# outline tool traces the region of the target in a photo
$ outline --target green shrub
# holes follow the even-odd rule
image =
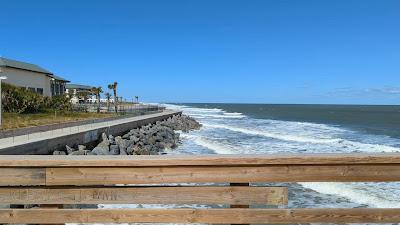
[[[60,110],[71,111],[72,107],[68,97],[64,96],[56,96],[52,98],[46,97],[39,94],[23,88],[4,83],[2,83],[2,108],[4,112],[19,113],[36,113],[41,111],[52,110]]]
[[[59,96],[55,96],[51,98],[45,97],[45,102],[44,100],[45,105],[44,108],[49,109],[57,110],[62,111],[72,111],[72,103],[70,102],[70,98],[69,98],[65,95],[61,95]]]
[[[26,89],[7,84],[3,83],[2,86],[2,106],[4,112],[23,113],[28,112],[38,112],[43,102],[43,97],[38,94]]]

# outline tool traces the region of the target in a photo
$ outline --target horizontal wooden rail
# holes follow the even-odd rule
[[[94,187],[54,188],[0,188],[0,204],[134,204],[230,204],[249,204],[272,205],[287,205],[288,199],[288,191],[286,187],[208,187],[195,186],[197,187],[100,187]]]
[[[370,208],[344,209],[264,209],[248,207],[251,205],[288,205],[288,187],[264,187],[252,186],[251,183],[279,182],[391,182],[400,181],[400,152],[391,154],[358,154],[260,155],[152,156],[17,156],[0,156],[0,204],[40,204],[42,208],[32,209],[0,209],[0,223],[33,223],[48,224],[71,223],[168,223],[261,224],[270,223],[275,224],[320,223],[400,223],[400,209],[374,209]],[[70,204],[218,204],[232,208],[191,209],[65,209],[45,208],[45,204],[49,205]],[[203,183],[195,186],[179,185],[183,183]],[[138,186],[115,186],[121,184],[134,184]]]
[[[357,154],[301,154],[241,155],[173,155],[151,156],[87,156],[83,157],[79,156],[64,156],[12,155],[4,155],[0,157],[0,167],[149,167],[172,166],[228,166],[271,165],[295,165],[299,164],[314,165],[368,164],[396,164],[400,163],[400,153],[362,154]]]
[[[0,186],[10,186],[33,185],[45,185],[46,183],[46,168],[1,168],[0,166]],[[1,158],[0,156],[0,160],[1,162]]]
[[[44,224],[67,223],[187,223],[237,224],[250,223],[266,224],[264,223],[281,224],[314,223],[396,223],[400,222],[400,209],[80,209],[9,209],[0,209],[0,223],[39,223]]]
[[[364,165],[293,165],[279,166],[275,165],[267,166],[238,166],[234,167],[230,166],[225,167],[205,166],[154,167],[110,167],[112,168],[90,167],[52,168],[0,168],[0,186],[40,185],[55,186],[76,185],[74,186],[90,185],[133,184],[188,183],[207,183],[211,182],[220,183],[280,182],[389,182],[400,181],[400,164],[366,164]]]
[[[320,166],[318,165],[278,166],[222,167],[217,167],[209,166],[205,167],[193,166],[169,167],[113,168],[104,169],[98,168],[48,168],[46,171],[46,184],[50,186],[55,185],[97,185],[120,184],[148,184],[171,183],[194,183],[223,182],[238,183],[261,182],[314,182],[319,181],[332,182],[336,181],[347,182],[373,182],[400,181],[400,165],[392,165],[340,165]]]

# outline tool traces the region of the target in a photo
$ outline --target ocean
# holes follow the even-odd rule
[[[168,154],[262,154],[285,153],[361,153],[400,152],[400,106],[364,106],[342,105],[281,105],[247,104],[164,104],[171,109],[180,110],[198,120],[203,126],[200,130],[181,134],[182,141],[178,148],[173,150],[167,150]],[[289,207],[293,208],[344,207],[359,207],[400,208],[400,183],[330,183],[307,182],[303,183],[275,183],[266,185],[284,185],[289,187]],[[154,207],[149,205],[131,205],[128,207]],[[184,206],[158,205],[157,207],[188,207]],[[106,208],[114,208],[119,206],[110,206],[102,205]],[[209,207],[199,205],[195,207]]]

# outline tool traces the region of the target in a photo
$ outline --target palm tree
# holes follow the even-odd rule
[[[117,93],[117,87],[118,83],[116,82],[112,83],[114,84],[109,84],[108,87],[110,90],[113,90],[114,98],[114,104],[115,112],[118,113],[118,107],[117,102],[118,104]]]
[[[102,87],[94,87],[90,90],[96,95],[97,102],[98,104],[97,109],[97,113],[100,113],[100,93],[102,93],[103,92]]]
[[[136,102],[137,104],[139,101],[139,96],[135,96]]]
[[[105,96],[107,100],[107,111],[108,113],[110,109],[109,105],[110,107],[110,101],[111,95],[108,91],[106,94],[105,92]]]

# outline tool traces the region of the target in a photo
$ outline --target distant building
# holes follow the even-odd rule
[[[90,103],[92,100],[94,95],[91,90],[92,90],[93,87],[91,86],[76,84],[67,84],[66,87],[66,91],[67,95],[71,98],[71,102],[74,104],[81,103]]]
[[[34,64],[14,60],[0,57],[0,71],[1,75],[8,77],[3,82],[27,89],[45,96],[52,96],[61,95],[65,93],[65,86],[69,81],[53,74],[53,73],[45,69]]]
[[[108,103],[106,102],[110,103],[114,103],[114,98],[112,97],[109,98],[111,99],[104,98],[100,98],[100,102],[104,103]]]

